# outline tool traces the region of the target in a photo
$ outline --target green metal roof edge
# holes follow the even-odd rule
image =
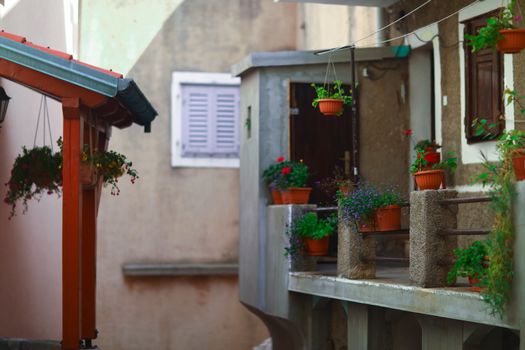
[[[4,59],[56,78],[73,84],[108,97],[115,98],[125,106],[133,115],[133,121],[138,124],[144,126],[147,133],[150,129],[150,124],[158,114],[151,104],[134,81],[131,79],[121,79],[81,64],[63,58],[29,46],[0,36],[0,58]]]

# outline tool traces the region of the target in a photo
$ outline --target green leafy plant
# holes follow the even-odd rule
[[[457,167],[457,158],[454,152],[451,151],[447,153],[447,157],[442,160],[442,161],[431,166],[432,170],[440,169],[444,170],[449,169],[453,172]],[[428,168],[428,161],[424,158],[426,151],[422,149],[418,149],[416,152],[416,157],[409,169],[412,174],[422,171]]]
[[[318,219],[317,214],[313,212],[310,212],[305,214],[300,218],[294,222],[294,226],[295,232],[299,237],[304,238],[308,238],[318,240],[330,235],[331,235],[337,226],[337,217],[335,214],[325,219]]]
[[[487,20],[487,24],[483,27],[479,29],[477,35],[465,35],[465,39],[467,40],[467,45],[471,47],[473,52],[477,52],[488,47],[495,49],[497,44],[503,37],[499,31],[503,29],[511,29],[515,28],[515,22],[519,22],[521,20],[520,16],[514,16],[514,8],[516,4],[516,0],[511,0],[505,9],[502,10],[497,17],[491,17]]]
[[[342,100],[344,105],[348,105],[353,102],[352,93],[351,89],[347,95],[342,86],[342,80],[335,80],[332,85],[332,88],[330,84],[326,87],[322,85],[317,85],[312,83],[311,86],[315,89],[317,96],[312,102],[312,107],[318,107],[319,100],[326,99],[337,99]]]
[[[469,277],[477,279],[483,283],[486,277],[487,271],[487,264],[485,259],[487,255],[487,249],[486,244],[480,241],[475,241],[474,243],[465,249],[457,248],[453,251],[456,257],[456,260],[452,268],[447,275],[447,282],[452,285],[456,282],[457,277]]]
[[[139,177],[137,171],[132,166],[132,162],[128,160],[125,155],[112,151],[106,151],[94,150],[91,154],[88,145],[84,145],[83,151],[81,155],[81,161],[92,164],[97,169],[97,175],[102,177],[103,183],[105,185],[111,185],[111,195],[120,195],[120,189],[118,186],[118,179],[124,175],[127,175],[131,177],[131,183],[134,183]]]
[[[416,143],[413,149],[417,151],[421,150],[425,152],[430,149],[434,152],[441,148],[441,145],[432,140],[424,139],[426,140],[421,140]]]
[[[490,207],[494,214],[494,219],[487,245],[488,256],[490,261],[485,280],[486,287],[482,293],[483,299],[489,306],[491,313],[503,316],[511,291],[513,276],[513,249],[515,230],[512,219],[512,202],[516,195],[514,184],[515,179],[512,164],[512,159],[516,153],[525,143],[525,133],[517,130],[503,131],[496,144],[496,148],[499,156],[498,162],[489,162],[486,157],[483,164],[485,171],[476,177],[475,181],[481,182],[484,186],[488,186],[491,199]]]
[[[4,199],[5,203],[11,206],[9,219],[16,215],[16,203],[21,199],[23,207],[23,213],[27,212],[28,206],[28,201],[33,199],[40,200],[43,194],[51,195],[54,193],[61,195],[62,177],[62,156],[61,151],[57,152],[53,152],[49,146],[35,147],[29,150],[25,147],[22,148],[22,154],[18,155],[12,167],[10,179],[6,184],[8,191]],[[57,142],[61,149],[61,139]]]
[[[309,169],[303,162],[299,162],[287,161],[281,169],[275,181],[276,184],[279,189],[286,189],[296,187],[306,187],[307,182],[309,175]]]
[[[280,156],[276,159],[275,163],[273,163],[269,166],[263,171],[263,178],[266,183],[271,186],[273,185],[276,186],[276,182],[279,178],[281,176],[281,172],[284,167],[286,167],[290,166],[290,162],[285,160],[284,156]]]

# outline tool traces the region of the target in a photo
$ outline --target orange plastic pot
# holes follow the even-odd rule
[[[326,236],[318,240],[313,239],[309,238],[304,238],[305,249],[307,254],[311,256],[322,256],[327,255],[329,246],[329,240],[328,236]]]
[[[476,273],[476,276],[474,276],[468,275],[468,280],[471,292],[472,291],[477,292],[481,292],[483,288],[476,285],[480,283],[480,281]]]
[[[326,116],[337,116],[341,115],[343,107],[343,100],[337,99],[319,99],[318,104],[320,112]]]
[[[521,149],[516,152],[517,155],[512,158],[512,162],[515,175],[517,181],[525,180],[525,149]]]
[[[496,46],[499,51],[503,53],[509,54],[513,54],[521,52],[525,47],[525,29],[505,29],[498,31],[503,35],[503,39],[498,42]]]
[[[286,190],[281,191],[282,204],[308,204],[309,199],[312,188],[289,188]]]
[[[361,232],[375,232],[376,230],[375,213],[374,216],[372,218],[366,219],[362,219],[358,221],[358,231]]]
[[[390,205],[377,209],[375,215],[375,219],[376,231],[395,231],[400,230],[401,226],[401,207],[397,205]]]
[[[416,183],[419,190],[436,190],[440,188],[443,182],[445,174],[444,170],[440,169],[436,170],[426,170],[414,173]]]
[[[271,188],[273,189],[270,189],[273,203],[275,205],[279,205],[283,204],[282,202],[282,198],[281,193],[279,190],[275,189]]]

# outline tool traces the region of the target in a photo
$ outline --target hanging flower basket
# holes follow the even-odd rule
[[[498,32],[503,35],[503,39],[499,40],[496,45],[497,49],[501,52],[507,54],[513,54],[521,52],[525,47],[525,29],[503,29]]]
[[[98,181],[97,170],[95,166],[93,164],[89,163],[81,162],[80,169],[80,176],[81,182],[84,186],[91,187],[96,185]]]
[[[318,102],[319,109],[322,114],[326,116],[338,116],[342,114],[344,101],[340,99],[319,99]]]

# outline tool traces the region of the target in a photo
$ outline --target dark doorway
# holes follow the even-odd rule
[[[316,96],[315,91],[308,83],[290,83],[290,140],[291,159],[295,161],[302,161],[310,168],[311,176],[308,184],[313,188],[310,202],[321,206],[334,205],[337,186],[328,186],[327,180],[333,177],[336,169],[347,176],[351,176],[352,133],[351,126],[351,107],[346,105],[342,115],[337,117],[326,117],[310,104]],[[350,91],[350,86],[344,85],[345,91]]]

